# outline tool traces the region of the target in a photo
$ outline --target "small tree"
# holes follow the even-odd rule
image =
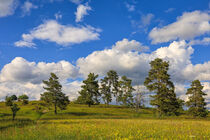
[[[13,101],[11,97],[7,96],[6,95],[5,101],[5,105],[8,106],[12,106],[13,105]]]
[[[136,90],[132,87],[132,80],[127,78],[126,76],[122,76],[120,81],[119,82],[119,101],[120,101],[124,104],[122,105],[131,106],[133,105],[133,97],[132,92]]]
[[[23,105],[24,105],[28,104],[28,101],[29,97],[27,95],[23,94],[24,95],[20,95],[18,98],[18,101],[21,101]]]
[[[203,87],[200,82],[199,80],[194,80],[193,82],[192,80],[191,88],[188,89],[186,95],[189,95],[189,99],[186,103],[189,108],[189,113],[196,117],[198,116],[199,117],[206,117],[208,113],[208,112],[205,107],[206,105],[206,104],[205,100],[203,96],[208,95],[206,94],[202,91]]]
[[[96,80],[98,77],[98,75],[93,74],[95,73],[91,73],[87,76],[89,77],[85,80],[83,82],[84,85],[81,86],[82,90],[81,88],[81,91],[79,91],[80,96],[78,98],[84,102],[86,104],[88,104],[89,108],[92,104],[96,103],[97,105],[99,102],[98,96],[99,97],[100,96],[99,89],[98,81]]]
[[[155,60],[150,62],[151,68],[148,75],[145,80],[144,83],[148,90],[156,93],[156,95],[152,95],[151,97],[153,98],[150,103],[155,106],[157,107],[158,112],[160,116],[163,115],[174,115],[172,114],[178,115],[178,111],[180,107],[178,100],[174,91],[175,89],[173,82],[170,81],[170,76],[168,73],[169,66],[169,62],[163,61],[162,59],[156,58]]]
[[[12,118],[14,121],[17,111],[21,110],[20,109],[17,104],[14,103],[11,107],[10,107],[13,114],[12,113]]]
[[[53,73],[51,73],[51,76],[48,81],[44,81],[42,82],[46,85],[43,88],[47,91],[42,94],[41,95],[41,100],[45,101],[47,104],[55,106],[54,107],[54,113],[57,114],[57,107],[59,107],[61,109],[65,109],[69,103],[70,102],[68,98],[69,97],[65,95],[62,91],[62,86],[59,82],[58,80],[59,78]]]
[[[144,106],[145,98],[144,100],[145,96],[146,93],[145,92],[140,90],[140,86],[138,86],[136,90],[136,93],[134,98],[135,102],[136,112],[139,108],[143,108]]]

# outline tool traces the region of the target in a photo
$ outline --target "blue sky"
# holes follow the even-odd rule
[[[94,72],[102,76],[106,73],[108,69],[114,69],[121,75],[126,75],[134,81],[134,85],[141,85],[149,69],[149,62],[153,59],[157,57],[170,61],[171,65],[170,73],[177,87],[177,93],[180,97],[185,98],[184,93],[192,80],[197,79],[202,81],[210,101],[210,44],[210,0],[163,0],[159,1],[155,0],[58,0],[0,0],[0,67],[1,71],[0,78],[0,98],[13,93],[21,94],[23,92],[31,96],[31,98],[39,98],[39,94],[42,80],[48,77],[50,72],[56,72],[61,78],[61,80],[68,95],[75,97],[78,96],[76,92],[81,84],[81,80],[90,72]]]

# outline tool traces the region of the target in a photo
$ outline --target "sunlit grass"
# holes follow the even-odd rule
[[[183,115],[179,117],[168,117],[160,119],[154,115],[152,109],[141,109],[138,113],[133,109],[129,108],[125,108],[117,106],[111,106],[108,108],[103,105],[95,106],[90,108],[85,105],[77,105],[71,104],[67,109],[63,111],[59,110],[58,115],[54,115],[52,111],[46,113],[40,116],[34,109],[33,111],[34,106],[30,104],[25,106],[21,106],[21,110],[17,113],[17,119],[14,121],[11,120],[11,112],[9,107],[5,107],[4,103],[0,103],[0,140],[46,140],[50,139],[55,140],[69,140],[73,139],[90,140],[96,139],[97,140],[103,139],[102,140],[134,139],[132,140],[141,139],[178,139],[176,140],[185,139],[202,139],[206,140],[210,139],[210,124],[209,117],[204,119],[193,119],[188,117],[190,116]]]

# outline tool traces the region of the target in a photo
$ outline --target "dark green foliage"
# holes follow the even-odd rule
[[[6,96],[5,101],[6,101],[5,104],[7,106],[12,106],[13,105],[13,101],[16,101],[17,100],[17,96],[15,95],[11,95],[13,96]]]
[[[200,82],[199,80],[194,80],[191,85],[191,88],[188,89],[186,95],[189,95],[189,99],[186,103],[189,108],[189,110],[188,110],[190,114],[196,117],[206,117],[208,113],[208,112],[205,107],[206,105],[206,104],[205,100],[203,96],[208,95],[206,94],[202,91],[203,87]]]
[[[95,73],[91,73],[87,76],[89,77],[85,80],[83,82],[84,85],[81,86],[81,91],[79,91],[80,96],[78,97],[79,101],[85,103],[86,105],[87,103],[89,107],[94,104],[99,104],[99,99],[98,99],[100,95],[99,91],[99,87],[98,82],[96,79],[98,78],[98,75],[93,74]]]
[[[13,95],[10,97],[12,101],[16,101],[17,100],[17,96],[15,95]]]
[[[8,96],[6,96],[5,101],[5,105],[8,106],[12,106],[13,102],[12,98]]]
[[[103,100],[106,105],[110,105],[109,104],[112,100],[111,88],[111,84],[108,79],[108,77],[104,77],[104,79],[101,79],[101,86],[100,90],[102,97]]]
[[[48,105],[53,105],[54,107],[54,113],[57,114],[57,107],[59,107],[61,109],[65,109],[69,103],[70,101],[69,102],[68,96],[65,95],[62,91],[62,85],[59,83],[58,78],[54,73],[51,73],[51,76],[48,81],[43,81],[43,82],[45,85],[45,87],[42,87],[47,91],[42,94],[41,95],[41,100],[45,101]]]
[[[14,103],[11,107],[10,107],[13,114],[12,113],[12,118],[14,121],[17,111],[21,110],[20,109],[17,104]]]
[[[20,95],[18,98],[18,101],[21,101],[23,105],[24,105],[28,104],[28,101],[29,97],[27,95],[23,94],[24,95]]]
[[[119,98],[118,99],[119,91],[118,92],[119,84],[119,77],[116,71],[112,70],[111,69],[108,73],[107,71],[107,76],[103,77],[105,78],[101,80],[101,86],[100,90],[102,95],[102,98],[107,105],[112,101],[112,97],[113,95],[116,99],[116,102],[118,102]]]
[[[121,102],[123,103],[121,104],[128,106],[132,106],[133,104],[133,97],[132,92],[135,90],[132,86],[132,80],[127,78],[126,76],[122,76],[121,80],[119,82],[119,92],[118,101]]]
[[[144,84],[147,88],[148,90],[153,92],[157,94],[150,96],[153,98],[150,103],[155,106],[157,107],[157,112],[158,110],[159,115],[177,115],[181,105],[178,103],[180,103],[178,100],[174,91],[174,85],[170,80],[170,75],[167,73],[169,68],[169,63],[158,58],[154,59],[156,60],[150,62],[151,68],[149,72],[148,77],[146,77]]]

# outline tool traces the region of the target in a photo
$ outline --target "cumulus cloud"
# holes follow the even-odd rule
[[[11,89],[19,88],[17,87],[23,85],[20,89],[24,91],[28,92],[32,94],[25,86],[29,87],[32,86],[36,87],[33,92],[37,94],[41,91],[38,90],[39,86],[41,89],[41,80],[49,78],[49,72],[55,72],[59,77],[62,82],[64,91],[73,97],[76,97],[81,83],[80,81],[70,82],[67,80],[70,78],[77,78],[82,75],[85,77],[91,72],[104,76],[106,72],[112,69],[117,71],[120,76],[125,75],[132,79],[134,86],[139,85],[143,85],[145,78],[148,74],[150,67],[149,63],[157,57],[170,62],[169,74],[171,75],[171,80],[175,83],[176,91],[177,95],[183,99],[187,100],[187,96],[185,96],[186,88],[189,87],[191,81],[198,79],[203,82],[204,86],[204,90],[208,95],[206,100],[210,100],[209,96],[210,92],[209,88],[210,78],[210,60],[202,64],[192,64],[191,60],[194,50],[189,44],[184,41],[176,41],[172,42],[169,46],[162,47],[152,52],[144,52],[148,50],[148,47],[135,40],[124,39],[116,42],[110,49],[106,49],[99,51],[95,51],[86,57],[78,58],[76,66],[66,61],[60,61],[56,63],[30,62],[20,57],[15,58],[12,62],[4,66],[0,74],[0,95],[2,96],[10,92],[12,93]],[[15,87],[10,89],[9,86]],[[35,97],[35,94],[32,95]]]
[[[63,92],[69,96],[71,100],[76,98],[78,93],[77,92],[80,88],[81,82],[79,81],[69,82],[68,79],[73,79],[77,77],[78,78],[79,77],[78,73],[78,69],[70,63],[66,61],[60,61],[56,63],[52,62],[53,63],[37,62],[39,63],[31,62],[30,62],[21,57],[16,57],[16,58],[2,68],[0,75],[0,100],[5,98],[6,95],[10,95],[14,94],[16,95],[27,94],[30,98],[31,99],[38,99],[40,98],[40,94],[44,92],[42,81],[43,80],[47,80],[49,77],[51,72],[57,73],[55,74],[58,75],[60,81],[63,86]]]
[[[134,85],[143,85],[145,78],[148,74],[150,67],[149,62],[157,58],[161,58],[166,61],[169,61],[170,64],[169,73],[171,76],[172,80],[175,84],[176,90],[177,95],[182,99],[187,100],[187,96],[185,95],[187,86],[189,86],[190,82],[196,79],[198,79],[202,81],[206,81],[210,82],[210,61],[200,64],[193,65],[191,61],[191,57],[194,51],[195,50],[184,41],[178,41],[180,42],[175,41],[168,46],[159,48],[151,53],[147,53],[141,52],[142,48],[142,44],[134,40],[130,41],[126,39],[121,40],[123,41],[118,41],[111,49],[107,49],[100,51],[96,51],[84,58],[78,59],[77,64],[79,68],[80,73],[86,75],[90,72],[93,72],[103,76],[111,69],[116,70],[120,76],[125,75],[133,80]],[[210,92],[207,93],[209,96]],[[139,43],[140,45],[136,45]]]
[[[68,25],[62,25],[57,22],[58,21],[52,20],[47,20],[42,24],[32,30],[31,30],[29,34],[23,34],[22,36],[22,40],[15,42],[15,45],[18,47],[34,47],[35,45],[35,43],[33,43],[33,40],[37,39],[38,40],[45,40],[50,42],[54,42],[60,45],[65,46],[73,44],[77,44],[93,40],[98,40],[100,35],[99,34],[100,30],[90,26],[84,26],[76,27]]]
[[[210,16],[208,12],[195,11],[193,12],[187,12],[183,13],[183,15],[177,18],[177,21],[173,23],[168,25],[161,28],[156,28],[158,27],[153,28],[151,32],[149,33],[149,37],[152,41],[153,44],[161,43],[179,39],[180,40],[190,40],[198,36],[210,33]]]
[[[81,5],[78,5],[76,13],[75,11],[76,18],[76,22],[81,22],[86,14],[87,15],[88,15],[88,11],[92,10],[90,6],[87,4],[84,5],[80,4]]]
[[[18,4],[18,1],[16,0],[1,0],[0,3],[0,17],[5,17],[11,15],[13,15],[16,8]]]
[[[210,61],[203,64],[199,64],[193,65],[190,60],[193,53],[194,49],[188,45],[185,41],[175,42],[171,43],[168,47],[162,47],[151,53],[150,54],[146,53],[140,53],[140,50],[142,50],[142,45],[137,45],[136,41],[129,41],[125,39],[116,43],[111,49],[107,49],[100,51],[96,51],[84,58],[80,58],[77,62],[77,66],[79,67],[80,73],[86,75],[90,72],[94,72],[103,75],[111,69],[115,70],[121,75],[126,75],[131,78],[132,78],[135,84],[142,84],[144,80],[148,73],[150,67],[148,63],[158,57],[163,59],[170,62],[170,66],[169,72],[174,82],[183,84],[195,79],[204,80],[210,80],[210,73],[209,66]]]
[[[11,63],[5,65],[2,69],[0,75],[0,82],[20,82],[24,83],[29,82],[34,84],[38,84],[42,82],[42,80],[44,80],[48,78],[51,72],[53,72],[57,74],[60,78],[61,80],[65,80],[69,78],[74,78],[78,77],[78,72],[77,68],[70,63],[66,61],[60,61],[56,63],[52,62],[53,63],[38,62],[40,63],[30,62],[21,57],[17,57],[11,61]]]
[[[79,67],[80,73],[86,75],[90,72],[94,72],[103,75],[108,71],[111,69],[115,70],[121,75],[126,75],[134,79],[134,82],[142,82],[145,75],[146,75],[149,68],[149,62],[152,58],[153,56],[143,53],[140,55],[138,54],[149,47],[143,46],[140,42],[134,41],[136,40],[129,41],[126,39],[121,40],[123,41],[119,41],[114,45],[113,45],[111,49],[107,49],[100,51],[96,51],[89,55],[85,58],[79,58],[77,62],[77,66]]]
[[[45,86],[41,83],[39,84],[35,84],[28,82],[24,83],[14,82],[1,82],[0,85],[0,100],[3,100],[8,94],[9,96],[14,94],[17,96],[24,94],[28,95],[30,100],[39,100],[40,98],[40,94],[44,92],[43,86]],[[80,90],[80,87],[82,83],[81,81],[75,81],[73,82],[61,83],[63,87],[62,90],[69,98],[71,101],[76,99],[78,95],[78,90]]]
[[[28,1],[25,1],[25,2],[22,7],[21,7],[23,12],[23,16],[28,15],[29,15],[32,9],[36,9],[39,7],[35,5]]]

